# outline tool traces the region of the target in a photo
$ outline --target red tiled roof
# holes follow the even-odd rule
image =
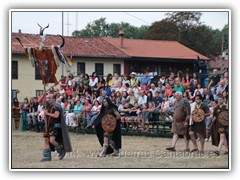
[[[124,49],[121,50],[130,56],[140,57],[161,58],[165,58],[184,59],[197,59],[197,55],[202,59],[208,60],[209,58],[195,51],[183,45],[176,41],[171,41],[151,40],[130,39],[128,39],[124,38],[124,42],[123,43]],[[120,49],[120,39],[118,38],[104,38],[104,39],[112,44],[116,47]]]
[[[107,57],[122,58],[139,57],[156,58],[187,59],[191,60],[193,59],[197,59],[197,55],[202,59],[208,60],[208,58],[198,53],[175,41],[146,40],[134,39],[128,39],[124,38],[124,49],[120,48],[120,38],[90,38],[68,37],[64,37],[65,39],[64,53],[68,55],[90,57]],[[12,33],[12,53],[23,53],[23,50],[19,42],[14,38],[18,37],[20,38],[24,46],[28,47],[33,46],[38,46],[41,39],[39,35],[28,34],[18,33]],[[61,38],[56,35],[47,35],[45,43],[46,46],[57,45],[61,45]]]
[[[220,55],[214,59],[210,60],[209,63],[209,67],[211,68],[215,68],[220,69],[222,65],[222,56]],[[229,66],[229,64],[228,57],[224,59],[224,68],[228,68]]]
[[[129,56],[108,42],[101,38],[86,38],[68,37],[64,37],[65,41],[65,44],[63,49],[65,54],[70,55],[76,56],[93,57],[113,57],[124,58],[129,57]],[[12,33],[12,52],[15,53],[23,53],[23,50],[19,42],[15,39],[16,37],[20,38],[24,46],[28,47],[32,46],[35,47],[39,46],[39,42],[41,42],[41,39],[39,35],[28,34],[16,33]],[[47,46],[56,45],[61,45],[62,41],[60,37],[56,35],[48,35],[46,37],[46,41],[43,43]]]

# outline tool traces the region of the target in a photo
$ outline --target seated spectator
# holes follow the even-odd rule
[[[125,73],[123,76],[122,85],[123,89],[125,87],[123,86],[127,83],[130,84],[130,82],[128,77]]]
[[[111,89],[114,90],[118,87],[120,88],[122,86],[121,81],[121,79],[120,79],[118,74],[116,73],[115,72],[113,79],[112,78],[113,82],[113,85],[112,83]]]
[[[135,103],[133,107],[130,105],[130,108],[128,110],[128,117],[125,118],[125,120],[127,128],[129,128],[129,124],[131,125],[133,130],[136,130],[138,127],[136,121],[137,123],[136,119],[137,121],[137,111],[139,107],[138,103]]]
[[[153,96],[155,96],[155,92],[158,91],[158,88],[155,87],[155,84],[151,83],[149,91],[151,91]]]
[[[167,85],[165,84],[166,78],[166,73],[164,72],[163,71],[159,80],[162,84],[163,86]]]
[[[89,85],[92,90],[96,85],[98,82],[98,77],[96,76],[96,72],[93,72],[91,77],[89,79]]]
[[[203,87],[202,89],[201,84],[197,84],[197,87],[194,92],[193,96],[195,97],[196,92],[199,91],[202,97],[203,95]]]
[[[175,82],[174,73],[172,72],[170,72],[170,76],[167,78],[165,83],[167,84],[167,83],[172,87],[170,88],[174,88]]]
[[[138,100],[134,95],[133,90],[130,90],[129,94],[127,98],[128,99],[126,99],[129,104],[134,105]]]
[[[139,105],[143,105],[143,104],[147,103],[147,97],[144,92],[145,91],[140,91],[139,94],[138,103]]]
[[[145,71],[143,77],[141,77],[140,82],[141,88],[143,84],[146,84],[147,87],[150,87],[151,82],[151,78],[149,76],[148,78],[148,73],[149,72]]]
[[[136,86],[137,88],[139,84],[138,78],[137,80],[136,75],[136,74],[137,73],[133,72],[129,75],[131,75],[130,84],[131,89],[132,88]]]
[[[149,121],[153,121],[157,119],[151,119],[153,118],[153,114],[152,112],[156,111],[156,106],[155,108],[154,102],[148,102],[148,108],[142,111],[143,115],[143,120],[142,118],[143,124],[143,125],[145,132],[148,132],[149,130]]]
[[[43,132],[44,131],[45,119],[44,109],[45,109],[43,105],[41,109],[41,110],[38,115],[37,117],[36,128],[37,132]]]
[[[181,84],[180,80],[179,80],[177,77],[175,81],[175,85],[173,89],[173,90],[177,92],[177,91],[182,92],[182,95],[184,93],[184,89],[182,85]]]
[[[123,87],[123,91],[127,91],[127,93],[131,92],[129,91],[132,90],[132,87],[131,89],[129,83],[125,83],[125,85]]]

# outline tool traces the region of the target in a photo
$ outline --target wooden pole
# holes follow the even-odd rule
[[[45,111],[47,109],[46,106],[46,84],[44,80],[43,79],[44,83],[44,96],[45,100],[44,103]],[[45,115],[45,133],[47,133],[47,119]]]

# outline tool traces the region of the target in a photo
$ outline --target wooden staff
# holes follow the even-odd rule
[[[44,95],[45,99],[44,103],[45,111],[47,109],[46,104],[46,99],[47,101],[46,96],[46,85],[45,80],[43,80],[44,82]],[[48,135],[47,125],[48,123],[46,116],[45,117],[45,133],[43,134]]]

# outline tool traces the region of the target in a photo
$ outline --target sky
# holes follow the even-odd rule
[[[139,27],[142,25],[150,25],[156,21],[159,21],[167,17],[165,15],[166,11],[162,12],[154,10],[145,10],[140,12],[128,11],[115,11],[105,12],[107,11],[95,12],[89,11],[67,12],[57,11],[52,12],[28,12],[12,11],[12,17],[11,21],[12,27],[12,32],[17,32],[20,28],[22,33],[39,34],[39,28],[36,23],[39,23],[43,27],[47,26],[49,22],[50,25],[48,29],[46,29],[44,33],[49,34],[62,34],[62,31],[65,36],[71,35],[73,31],[77,29],[80,30],[85,28],[87,24],[92,22],[102,17],[106,18],[106,23],[116,23],[127,22],[132,25]],[[202,12],[203,14],[200,20],[203,24],[210,26],[214,29],[222,30],[224,25],[228,24],[228,11],[214,11],[216,12],[210,11],[212,12]],[[64,24],[64,30],[62,27]],[[64,20],[62,23],[62,18]]]

